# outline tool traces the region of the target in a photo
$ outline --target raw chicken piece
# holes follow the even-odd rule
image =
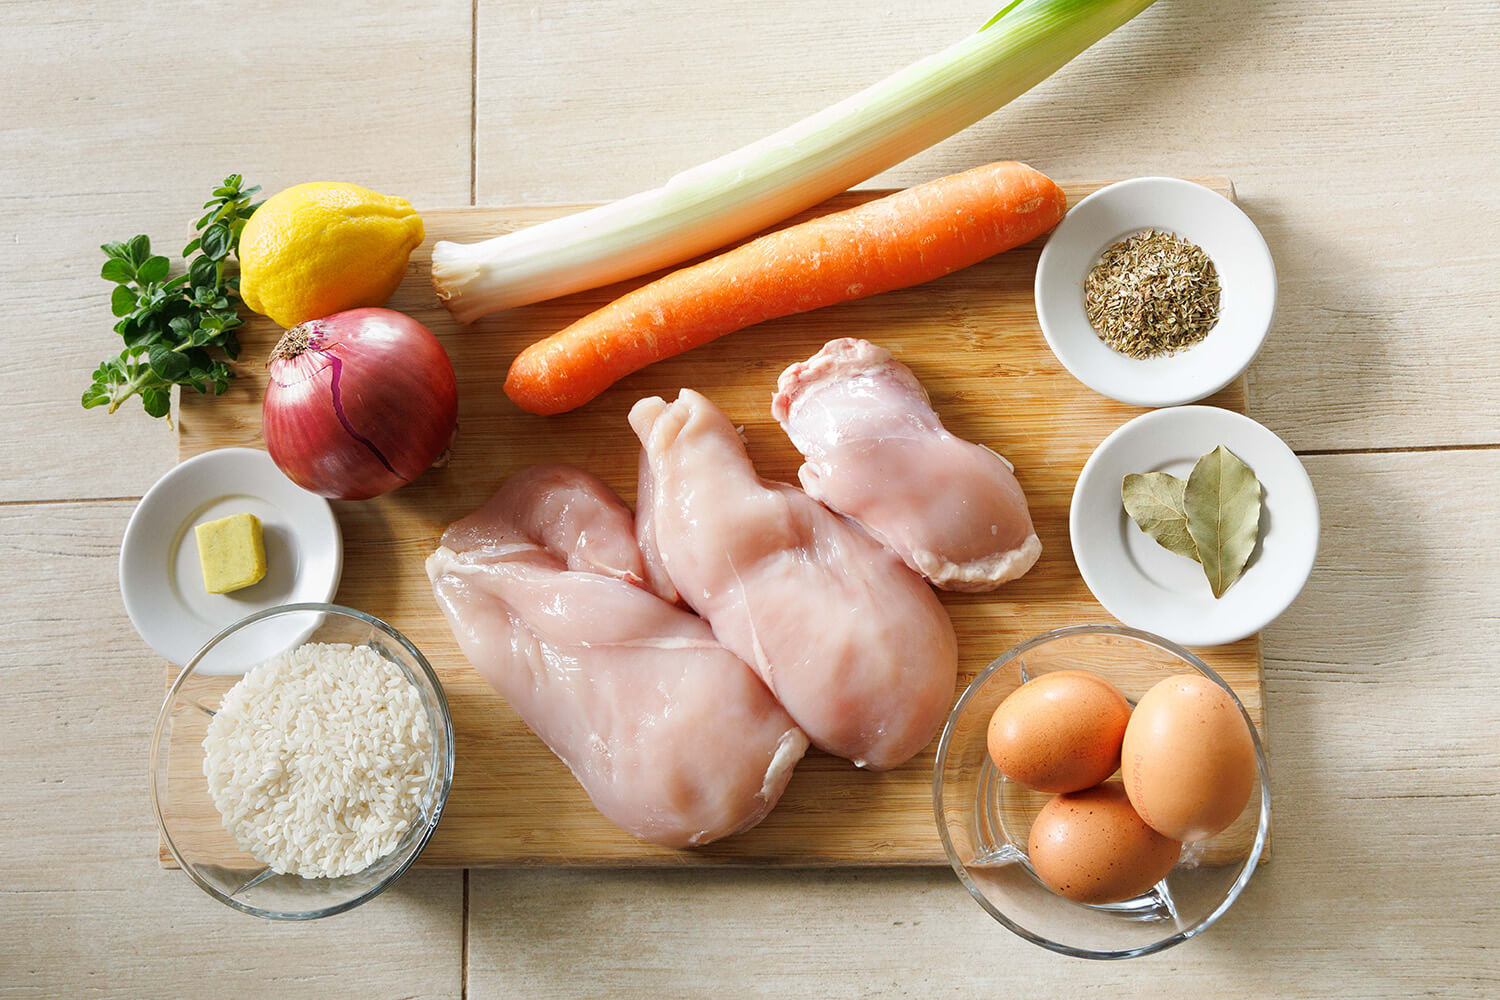
[[[646,577],[651,590],[673,603],[682,603],[681,597],[664,569],[654,555],[658,550],[655,539],[655,526],[650,518],[643,517],[635,519],[635,528],[638,550],[643,554],[652,553],[653,557],[644,559]],[[649,510],[653,506],[652,483],[646,454],[643,448],[638,465],[637,506],[639,510]]]
[[[942,723],[953,695],[956,675],[956,639],[951,623],[932,591],[874,539],[793,487],[759,479],[730,420],[702,395],[684,389],[672,405],[656,397],[637,402],[629,418],[645,449],[637,529],[647,563],[663,569],[688,604],[706,618],[721,642],[751,664],[817,747],[877,770],[900,765],[924,747]]]
[[[698,845],[751,828],[774,807],[808,745],[807,738],[747,665],[716,641],[707,623],[638,586],[644,572],[628,509],[599,480],[579,470],[551,465],[513,475],[486,506],[450,527],[426,566],[435,594],[466,657],[573,773],[603,815],[638,838],[670,846]]]
[[[628,508],[597,478],[581,470],[565,465],[534,466],[510,478],[480,509],[447,528],[441,544],[477,560],[490,555],[498,560],[514,554],[544,549],[565,562],[569,570],[597,573],[640,585],[646,580],[646,569],[634,535],[634,519]]]
[[[1024,574],[1036,563],[1041,550],[1022,490],[1009,463],[995,452],[957,437],[944,428],[916,376],[885,349],[862,340],[845,338],[830,342],[812,358],[782,372],[771,411],[806,460],[798,476],[808,494],[858,522],[935,585],[950,591],[985,592]]]

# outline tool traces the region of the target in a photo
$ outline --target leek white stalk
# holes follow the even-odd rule
[[[659,188],[475,244],[438,243],[434,248],[432,274],[437,292],[456,319],[465,324],[489,313],[623,280],[702,254],[759,231],[871,177],[981,119],[1039,83],[1099,39],[1151,4],[1154,0],[1015,0],[973,35],[786,129],[676,176]]]

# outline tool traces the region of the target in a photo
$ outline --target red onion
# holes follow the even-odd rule
[[[285,333],[268,360],[270,379],[263,407],[263,428],[268,450],[277,466],[303,488],[333,499],[366,499],[392,490],[417,477],[444,455],[456,431],[457,389],[453,368],[441,344],[425,326],[396,311],[363,307],[300,324]]]

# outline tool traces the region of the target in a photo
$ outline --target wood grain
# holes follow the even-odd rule
[[[978,908],[948,870],[652,872],[549,870],[476,871],[471,875],[470,995],[552,999],[606,994],[626,1000],[707,995],[727,983],[729,995],[742,998],[982,997],[1018,994],[1037,1000],[1142,996],[1172,1000],[1254,996],[1288,998],[1490,998],[1500,991],[1493,930],[1500,919],[1500,742],[1500,702],[1487,663],[1500,638],[1494,600],[1500,581],[1491,539],[1475,534],[1472,524],[1500,519],[1500,497],[1471,485],[1500,480],[1500,453],[1484,452],[1313,457],[1305,461],[1321,500],[1325,531],[1318,565],[1299,602],[1264,634],[1277,858],[1257,872],[1240,901],[1203,936],[1155,957],[1109,964],[1062,959],[1013,936]]]
[[[259,996],[480,997],[912,996],[1235,997],[1335,998],[1494,997],[1500,990],[1495,948],[1500,705],[1490,666],[1500,635],[1494,603],[1495,452],[1308,457],[1324,508],[1324,552],[1306,593],[1264,638],[1279,849],[1234,910],[1205,936],[1155,958],[1106,965],[1061,960],[990,923],[946,871],[474,871],[466,917],[457,872],[420,872],[355,914],[303,926],[268,926],[222,908],[149,857],[155,834],[144,789],[147,735],[161,692],[161,663],[132,635],[115,591],[114,562],[129,502],[46,503],[137,494],[174,462],[172,435],[142,416],[79,411],[76,395],[110,342],[107,292],[93,255],[100,240],[148,230],[172,248],[207,186],[234,168],[269,186],[348,177],[410,197],[422,208],[469,200],[469,116],[474,116],[479,200],[496,204],[601,200],[631,193],[808,113],[959,37],[993,13],[994,0],[925,4],[614,0],[351,3],[11,0],[0,5],[6,111],[0,122],[0,296],[7,320],[0,419],[0,546],[8,571],[0,607],[0,682],[12,708],[0,726],[0,996],[8,998]],[[1250,374],[1253,413],[1301,449],[1416,448],[1497,442],[1500,358],[1494,350],[1493,154],[1500,131],[1500,6],[1488,0],[1163,1],[1009,108],[871,183],[902,186],[995,158],[1018,157],[1060,177],[1227,173],[1276,254],[1283,298],[1270,342]]]
[[[307,180],[348,180],[407,197],[418,204],[467,203],[470,195],[470,0],[372,5],[346,0],[302,6],[263,0],[232,4],[103,0],[86,4],[10,0],[0,5],[0,60],[4,65],[5,114],[0,117],[0,285],[3,290],[8,349],[0,357],[0,376],[9,388],[0,400],[0,427],[26,426],[27,434],[0,434],[0,500],[139,496],[173,461],[175,441],[165,421],[152,420],[133,398],[116,414],[80,409],[79,398],[98,362],[122,350],[109,307],[110,285],[99,277],[101,243],[149,233],[156,251],[175,256],[187,242],[203,201],[228,173],[240,172],[268,193]]]
[[[768,414],[776,374],[837,336],[866,336],[889,347],[919,375],[950,430],[999,450],[1017,465],[1045,551],[1037,569],[994,595],[944,597],[960,639],[960,686],[1009,646],[1058,625],[1109,620],[1078,577],[1067,538],[1067,512],[1076,475],[1097,442],[1139,410],[1103,399],[1077,383],[1052,357],[1036,325],[1031,284],[1040,241],[933,283],[751,328],[631,376],[579,411],[545,419],[521,413],[498,390],[509,361],[522,347],[616,296],[618,286],[503,313],[460,330],[436,301],[428,276],[431,241],[493,235],[564,211],[558,208],[436,210],[425,214],[429,236],[391,305],[426,322],[447,346],[460,380],[460,428],[450,463],[383,499],[335,505],[345,539],[345,568],[338,600],[381,617],[403,631],[423,650],[441,675],[453,709],[458,765],[442,825],[421,859],[426,864],[876,865],[945,863],[930,805],[934,747],[885,775],[860,773],[842,760],[815,753],[803,760],[776,811],[753,831],[698,850],[682,851],[641,844],[600,817],[566,769],[467,665],[436,607],[421,563],[445,526],[485,501],[504,476],[539,461],[568,461],[595,472],[628,499],[633,499],[638,447],[624,417],[634,400],[691,386],[704,392],[742,426],[761,474],[793,483],[800,458]],[[248,364],[229,395],[212,400],[184,399],[180,434],[182,457],[229,445],[260,446],[259,411],[264,375]],[[1203,653],[1236,689],[1257,721],[1261,702],[1257,639]],[[264,358],[281,331],[257,320],[243,337],[247,359]],[[187,790],[184,805],[202,812],[200,827],[218,845],[211,803]],[[1243,409],[1242,384],[1215,397],[1217,404]],[[181,772],[193,773],[196,748],[183,746]],[[1074,185],[1068,193],[1075,201],[1095,185]],[[867,193],[840,199],[835,207],[874,195]]]
[[[868,182],[877,188],[906,186],[996,159],[1021,159],[1057,178],[1223,173],[1234,178],[1240,203],[1264,233],[1276,260],[1281,294],[1275,326],[1250,378],[1256,416],[1300,450],[1500,442],[1500,353],[1493,348],[1493,273],[1498,257],[1486,223],[1500,206],[1490,151],[1500,147],[1500,60],[1493,57],[1500,6],[1488,0],[1416,0],[1393,7],[1364,0],[1196,0],[1157,3],[1051,78],[991,117]],[[961,0],[914,9],[883,4],[655,4],[629,0],[560,0],[548,4],[481,4],[476,68],[479,203],[612,199],[656,186],[674,173],[784,127],[965,36],[1003,5],[991,0]]]
[[[0,505],[0,565],[24,572],[25,586],[6,585],[0,608],[0,683],[9,709],[0,716],[0,835],[0,998],[191,997],[222,997],[459,997],[465,889],[459,871],[413,872],[377,902],[338,918],[302,925],[275,924],[236,913],[207,896],[179,872],[162,872],[153,856],[158,836],[148,791],[150,737],[162,698],[160,660],[133,636],[120,601],[115,567],[121,533],[133,505],[127,502]]]

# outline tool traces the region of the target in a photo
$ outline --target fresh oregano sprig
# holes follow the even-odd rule
[[[231,174],[203,206],[207,211],[194,226],[198,234],[183,249],[186,272],[169,278],[171,263],[167,257],[152,253],[149,237],[140,234],[125,242],[102,245],[106,257],[100,277],[115,283],[110,305],[118,321],[113,327],[126,344],[119,356],[100,363],[81,399],[84,409],[107,405],[111,413],[132,396],[140,395],[145,411],[155,418],[169,415],[171,386],[180,385],[204,393],[223,394],[234,375],[227,361],[237,359],[239,348],[236,330],[244,324],[237,311],[238,276],[228,271],[229,257],[237,252],[241,231],[258,204],[251,200],[260,187],[245,188],[240,174]]]

